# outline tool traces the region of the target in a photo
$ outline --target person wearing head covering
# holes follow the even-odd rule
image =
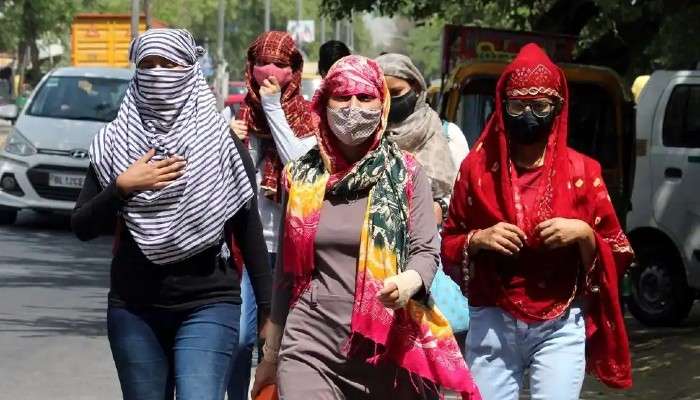
[[[300,93],[303,68],[303,58],[297,49],[291,36],[285,32],[272,31],[260,35],[249,47],[247,56],[246,79],[248,91],[237,118],[246,124],[246,138],[254,136],[262,140],[261,152],[264,156],[262,186],[269,198],[279,202],[279,188],[281,171],[284,167],[272,136],[271,130],[262,108],[260,88],[266,85],[265,80],[267,79],[281,88],[281,106],[288,124],[297,139],[313,137],[317,129],[318,121],[309,108],[309,104]]]
[[[567,144],[569,94],[565,75],[536,44],[527,44],[504,71],[497,84],[494,113],[460,170],[443,232],[442,255],[446,266],[460,268],[470,305],[470,328],[467,338],[467,361],[486,400],[518,400],[525,369],[529,368],[531,397],[541,399],[578,399],[586,370],[593,372],[604,384],[623,389],[631,385],[631,367],[627,336],[618,297],[618,280],[631,261],[633,255],[630,245],[621,228],[603,180],[599,163],[571,149]]]
[[[351,52],[347,45],[341,41],[335,40],[329,40],[320,46],[319,50],[318,73],[324,79],[332,65],[340,59],[351,54]]]
[[[379,56],[376,60],[384,71],[391,96],[391,105],[388,119],[387,134],[389,139],[397,143],[401,149],[413,153],[422,165],[431,182],[432,191],[435,202],[436,222],[441,224],[446,213],[455,178],[460,164],[468,152],[468,147],[462,133],[456,125],[442,122],[439,116],[427,103],[427,87],[423,77],[409,57],[400,54],[388,53]],[[450,146],[450,140],[458,147],[463,147],[453,152]]]
[[[270,255],[271,265],[275,264],[281,209],[277,189],[282,166],[302,156],[316,144],[314,116],[308,113],[308,104],[299,94],[302,65],[303,61],[290,35],[283,32],[268,32],[259,36],[251,45],[249,51],[247,78],[249,92],[245,103],[249,105],[241,119],[231,119],[230,126],[236,135],[246,141],[257,170],[256,178],[259,186],[258,201],[266,245]],[[242,400],[248,398],[253,349],[258,341],[256,302],[250,282],[245,272],[241,284],[242,308],[239,341],[239,350],[234,357],[234,365],[229,383],[228,396],[231,400]]]
[[[374,61],[358,56],[348,56],[335,63],[314,98],[313,108],[319,117],[318,147],[285,168],[285,210],[278,265],[275,271],[275,294],[271,322],[265,336],[264,359],[257,369],[253,395],[276,379],[280,397],[289,400],[316,398],[354,399],[419,398],[441,386],[461,392],[464,399],[479,399],[478,391],[472,381],[448,323],[428,298],[427,293],[437,268],[438,248],[429,183],[422,169],[413,156],[402,151],[384,135],[390,98],[381,69]]]
[[[93,239],[112,225],[116,225],[107,320],[109,339],[124,399],[168,399],[176,389],[178,399],[223,399],[228,370],[237,342],[240,310],[239,279],[241,271],[228,262],[233,240],[237,244],[253,284],[259,309],[266,315],[271,298],[271,275],[255,198],[254,173],[252,163],[240,141],[229,134],[228,124],[216,110],[214,98],[202,74],[198,59],[204,53],[186,30],[153,28],[132,41],[129,58],[137,68],[114,121],[106,125],[95,137],[89,152],[91,163],[72,217],[72,228],[81,240]]]

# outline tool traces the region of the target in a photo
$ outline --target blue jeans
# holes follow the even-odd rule
[[[256,300],[249,276],[246,270],[244,269],[241,281],[241,294],[242,302],[240,322],[240,331],[238,347],[233,357],[231,367],[231,371],[227,393],[229,400],[244,400],[248,399],[249,386],[251,377],[252,359],[254,349],[257,342],[257,307]],[[269,253],[270,259],[270,265],[274,267],[276,257],[276,253]]]
[[[119,377],[124,400],[165,400],[173,398],[173,390],[177,393],[177,400],[223,400],[227,383],[227,372],[238,338],[238,327],[240,316],[240,305],[228,303],[215,303],[184,312],[153,310],[135,310],[112,306],[108,310],[108,338]]]
[[[516,319],[498,307],[470,307],[471,320],[466,342],[467,352],[467,363],[484,400],[518,400],[523,381],[525,370],[529,368],[531,400],[579,400],[585,372],[585,324],[581,309],[575,305],[560,317],[549,321],[529,324]]]

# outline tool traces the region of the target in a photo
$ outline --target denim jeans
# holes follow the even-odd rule
[[[248,399],[249,386],[251,377],[252,359],[254,349],[257,342],[257,309],[256,300],[248,273],[245,269],[241,280],[241,295],[242,301],[240,321],[240,334],[237,349],[233,357],[231,367],[231,371],[227,393],[228,393],[228,400],[244,400]],[[276,253],[269,253],[270,259],[270,265],[274,267],[276,259]]]
[[[466,341],[468,365],[484,400],[518,400],[523,381],[525,370],[529,368],[531,400],[578,400],[585,375],[585,327],[583,315],[580,307],[574,306],[557,319],[538,323],[527,323],[517,320],[498,307],[470,307],[471,322]]]
[[[136,310],[112,306],[108,310],[108,336],[122,391],[124,400],[163,400],[172,399],[175,390],[178,400],[223,400],[227,383],[227,373],[231,358],[238,339],[238,325],[240,317],[240,305],[228,303],[215,303],[184,312],[153,310]]]

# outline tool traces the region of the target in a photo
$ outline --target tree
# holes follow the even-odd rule
[[[371,11],[386,15],[400,15],[427,23],[427,32],[433,40],[437,40],[433,26],[449,23],[521,30],[530,30],[577,35],[579,40],[576,52],[576,61],[612,67],[631,81],[637,74],[646,73],[658,68],[687,68],[700,59],[700,42],[687,39],[692,32],[697,32],[700,6],[697,1],[686,0],[476,0],[467,2],[463,0],[322,0],[322,10],[330,15],[340,16],[347,15],[352,11]],[[417,33],[411,36],[415,41],[411,46],[419,50],[416,57],[423,58],[429,53],[431,58],[439,58],[439,46],[434,46],[431,51],[423,46],[427,39]]]
[[[39,52],[37,46],[37,40],[54,31],[67,29],[73,13],[75,4],[73,0],[11,0],[0,3],[0,23],[3,27],[0,37],[0,50],[18,53],[19,69],[18,73],[23,81],[28,61],[31,61],[30,80],[35,81],[39,79],[40,75]]]

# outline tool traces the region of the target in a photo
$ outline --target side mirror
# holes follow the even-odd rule
[[[8,105],[4,105],[0,106],[0,119],[4,119],[12,121],[15,121],[18,117],[19,112],[19,108],[16,105],[12,104],[6,104]]]

